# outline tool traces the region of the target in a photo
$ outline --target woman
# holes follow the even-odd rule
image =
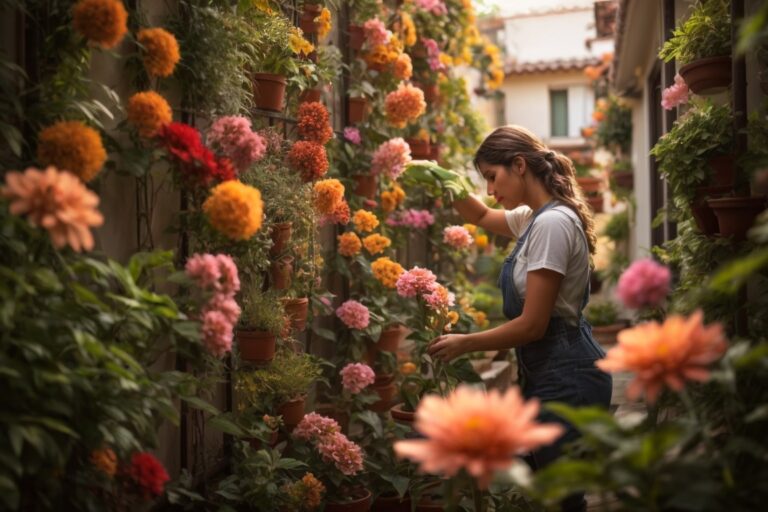
[[[510,320],[495,328],[471,334],[447,334],[434,339],[428,351],[432,356],[446,361],[468,352],[514,348],[518,361],[520,384],[525,396],[577,406],[593,405],[610,406],[612,378],[595,367],[594,362],[606,355],[591,335],[591,328],[581,313],[589,298],[590,254],[594,254],[596,238],[591,213],[576,185],[573,163],[567,157],[549,150],[530,131],[518,126],[506,126],[497,129],[484,140],[476,153],[474,164],[487,182],[487,191],[504,209],[491,209],[471,195],[452,204],[465,220],[494,233],[517,238],[515,248],[505,260],[499,279],[505,316]],[[566,426],[566,434],[553,445],[540,449],[527,458],[534,470],[545,466],[559,456],[562,445],[578,436],[578,431],[559,418],[545,411],[540,416],[541,421],[558,421]],[[562,504],[564,510],[585,510],[584,494],[568,497]]]

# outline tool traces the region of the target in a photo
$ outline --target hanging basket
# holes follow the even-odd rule
[[[740,242],[746,239],[746,233],[753,224],[757,216],[766,209],[766,196],[752,196],[748,197],[724,197],[706,200],[717,218],[720,235],[726,237],[732,237],[734,241]]]
[[[257,108],[265,110],[280,112],[283,110],[286,86],[286,79],[284,76],[270,73],[253,73],[254,97],[254,102]]]
[[[347,116],[349,125],[363,123],[367,117],[368,111],[368,101],[366,98],[356,97],[350,97],[348,100]]]
[[[714,94],[722,91],[731,85],[732,77],[732,62],[730,56],[721,56],[700,59],[692,62],[680,68],[679,72],[690,90],[696,94]]]
[[[243,361],[254,363],[268,363],[274,359],[276,343],[276,336],[270,332],[258,330],[237,329],[236,334],[236,340],[240,356]]]
[[[694,199],[690,205],[692,214],[699,230],[704,234],[708,236],[713,236],[719,233],[719,227],[718,222],[713,210],[709,205],[706,199],[721,197],[733,190],[728,186],[714,186],[710,187],[697,187]]]

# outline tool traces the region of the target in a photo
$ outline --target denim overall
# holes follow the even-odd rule
[[[606,355],[593,337],[590,325],[581,313],[589,298],[589,282],[588,278],[580,310],[578,326],[571,326],[561,317],[551,317],[545,335],[540,339],[515,349],[518,365],[518,376],[523,395],[528,399],[535,397],[542,402],[561,402],[573,406],[599,405],[609,408],[613,383],[611,376],[595,367],[594,362]],[[499,278],[499,284],[503,297],[503,310],[506,317],[511,320],[522,314],[524,301],[517,292],[513,278],[517,257],[538,215],[556,205],[552,201],[538,210],[525,231],[519,238],[512,253],[505,259]],[[561,418],[548,411],[541,411],[538,421],[561,423],[566,429],[565,434],[552,445],[541,448],[525,458],[535,471],[554,461],[560,455],[562,445],[577,438],[579,434],[575,428]],[[564,510],[584,510],[586,505],[582,494],[569,496],[562,504]]]

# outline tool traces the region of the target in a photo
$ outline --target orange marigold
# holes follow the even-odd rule
[[[318,181],[314,185],[314,202],[316,211],[321,214],[326,215],[331,215],[338,206],[339,202],[343,200],[345,188],[338,179],[326,179]]]
[[[172,112],[170,107],[165,98],[153,91],[135,93],[129,100],[127,108],[127,120],[136,127],[141,137],[150,138],[156,135],[163,126],[169,124],[172,120]]]
[[[106,49],[114,48],[123,38],[127,31],[127,12],[121,1],[115,0],[80,0],[73,8],[73,28],[90,42]]]
[[[392,289],[396,288],[396,284],[398,279],[403,273],[406,270],[398,263],[393,261],[387,257],[380,257],[371,264],[371,269],[374,276],[384,287]]]
[[[306,510],[313,510],[319,507],[321,503],[323,495],[325,492],[325,486],[311,473],[306,473],[301,481],[304,487],[304,500],[303,505]]]
[[[260,191],[253,187],[244,184],[236,180],[230,180],[222,183],[213,188],[210,195],[203,204],[203,210],[207,216],[211,225],[217,230],[229,238],[236,240],[247,240],[259,230],[262,224],[263,204]]]
[[[406,195],[403,189],[395,183],[390,190],[382,192],[380,196],[381,205],[382,209],[385,213],[389,213],[395,210],[405,199]]]
[[[38,137],[37,158],[42,165],[51,165],[63,170],[72,172],[87,182],[94,178],[102,168],[107,157],[100,135],[96,130],[79,121],[60,121],[42,130]]]
[[[401,83],[396,91],[391,92],[386,96],[385,103],[385,111],[388,122],[392,125],[399,128],[403,128],[409,123],[416,120],[425,112],[426,108],[423,91],[413,85]]]
[[[375,233],[368,236],[363,239],[363,244],[366,250],[372,255],[374,255],[384,251],[387,247],[391,246],[391,240],[387,237]]]
[[[354,214],[352,218],[356,230],[361,233],[373,231],[379,224],[379,221],[375,214],[363,209],[359,209]]]
[[[7,172],[5,176],[6,185],[0,189],[0,195],[10,200],[9,212],[14,215],[24,215],[33,226],[45,228],[48,232],[54,247],[59,248],[69,245],[74,251],[79,252],[84,249],[90,251],[95,243],[89,227],[100,226],[103,222],[103,217],[97,209],[99,199],[97,195],[86,188],[82,182],[73,174],[50,167],[43,171],[30,167],[23,172]]]
[[[337,206],[334,210],[329,217],[329,220],[337,224],[344,225],[349,223],[351,214],[350,210],[349,205],[346,200],[344,200],[339,202]]]
[[[709,377],[708,365],[721,357],[727,347],[722,327],[718,322],[707,326],[703,325],[703,313],[699,310],[687,318],[677,315],[670,316],[661,324],[657,322],[647,322],[630,329],[625,329],[618,334],[618,344],[609,350],[605,358],[596,362],[597,367],[609,372],[628,371],[634,373],[634,379],[629,383],[626,393],[629,400],[634,400],[644,393],[649,403],[655,402],[663,387],[668,387],[676,391],[682,390],[687,380],[706,381]]]
[[[147,28],[139,31],[137,37],[138,42],[143,48],[143,61],[145,69],[150,76],[166,77],[171,75],[180,59],[179,45],[174,35],[162,28]]]
[[[315,18],[314,21],[317,27],[317,32],[318,40],[323,40],[330,32],[332,27],[331,14],[330,10],[328,8],[324,7],[321,11],[320,15]]]
[[[407,80],[411,78],[413,72],[413,68],[412,63],[410,56],[406,53],[401,53],[398,57],[394,64],[393,74],[394,74],[396,78],[403,80]]]
[[[309,182],[324,176],[328,170],[329,165],[325,149],[322,145],[311,141],[296,141],[292,146],[287,157],[290,164],[293,168],[301,174],[302,178],[305,182]]]
[[[346,232],[337,237],[339,243],[338,251],[342,256],[351,257],[358,255],[362,247],[361,241],[357,234],[353,232]]]
[[[477,246],[480,250],[485,249],[488,245],[489,242],[488,235],[484,234],[479,234],[474,237],[476,247]]]
[[[458,312],[454,311],[448,311],[447,316],[447,318],[451,325],[455,325],[458,321],[459,320],[459,316]]]
[[[320,102],[306,102],[301,104],[298,110],[297,121],[297,127],[299,136],[305,140],[315,142],[322,145],[326,144],[333,136],[333,130],[330,124],[329,114],[325,106]]]
[[[105,448],[103,449],[91,451],[90,459],[91,463],[97,468],[110,477],[114,477],[117,471],[117,457],[114,451],[109,448]]]

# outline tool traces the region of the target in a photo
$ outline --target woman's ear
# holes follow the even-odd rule
[[[526,173],[527,167],[525,159],[520,156],[514,158],[512,167],[514,172],[515,172],[521,177]]]

